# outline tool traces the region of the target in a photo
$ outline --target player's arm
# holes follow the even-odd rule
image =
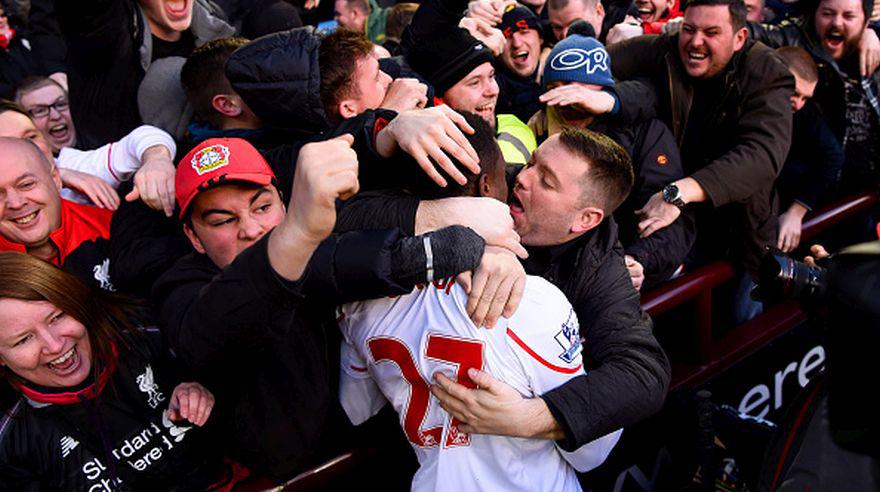
[[[508,330],[508,344],[514,351],[530,383],[532,394],[539,395],[562,385],[574,378],[585,374],[582,357],[582,346],[578,319],[573,309],[562,293],[548,283],[543,283],[541,301],[537,308],[523,311],[524,319],[518,316],[516,326],[512,323]],[[557,443],[557,447],[565,460],[580,472],[585,472],[601,465],[618,441],[622,430],[617,430],[588,443],[570,452],[564,451]]]
[[[350,342],[346,340],[341,343],[340,372],[340,381],[339,400],[351,422],[355,425],[359,425],[378,413],[387,401],[378,386],[367,371],[367,365],[366,361]]]

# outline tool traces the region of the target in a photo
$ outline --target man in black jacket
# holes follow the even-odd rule
[[[543,77],[547,92],[540,98],[547,102],[547,109],[537,114],[530,123],[540,139],[559,132],[563,125],[587,128],[608,136],[623,147],[632,158],[636,178],[632,191],[622,205],[614,211],[614,217],[620,227],[620,238],[626,252],[626,263],[636,289],[650,289],[669,278],[683,263],[693,244],[695,233],[692,213],[685,211],[671,224],[646,237],[639,236],[636,212],[647,203],[648,199],[668,182],[684,177],[680,155],[674,139],[666,125],[654,118],[631,125],[621,125],[601,120],[580,102],[589,98],[597,91],[613,90],[615,83],[611,75],[609,57],[603,46],[593,38],[570,33],[568,37],[558,43],[549,54]],[[575,70],[565,70],[564,60],[579,60],[582,66]],[[587,58],[582,53],[591,53]]]
[[[541,276],[560,288],[572,304],[580,320],[586,353],[585,362],[590,376],[580,376],[538,398],[524,399],[512,388],[481,373],[475,381],[481,389],[470,390],[442,376],[438,377],[434,393],[447,411],[467,424],[465,431],[521,437],[558,439],[565,450],[572,450],[616,429],[634,424],[658,411],[662,405],[670,377],[668,360],[653,335],[651,321],[640,308],[639,297],[630,280],[617,237],[617,227],[609,213],[625,199],[633,180],[630,160],[623,149],[608,138],[589,131],[569,129],[549,138],[534,152],[532,163],[518,175],[509,210],[530,256],[524,264],[527,273]]]
[[[791,252],[799,245],[803,218],[808,211],[823,203],[829,193],[838,183],[844,158],[842,148],[819,110],[811,100],[818,81],[818,72],[815,62],[803,48],[789,46],[776,49],[778,54],[795,77],[797,90],[790,100],[794,111],[792,145],[777,183],[779,191],[781,208],[779,237],[777,247],[784,252]]]
[[[819,79],[813,99],[843,148],[845,159],[841,177],[841,187],[849,192],[876,185],[880,179],[880,104],[877,99],[880,94],[880,70],[870,71],[859,48],[868,37],[877,39],[876,30],[868,25],[874,2],[870,0],[823,0],[815,3],[815,8],[802,17],[787,20],[777,25],[749,23],[748,27],[752,37],[772,47],[789,46],[803,47],[812,56],[818,67]]]
[[[511,7],[506,10],[498,27],[502,32],[506,40],[505,51],[500,55],[501,64],[496,74],[496,80],[499,86],[499,94],[496,111],[498,114],[511,113],[525,123],[542,107],[538,99],[543,90],[536,80],[538,71],[544,37],[543,28],[537,16],[524,6]]]

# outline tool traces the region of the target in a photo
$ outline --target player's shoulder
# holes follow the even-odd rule
[[[562,291],[553,284],[541,277],[529,275],[526,279],[526,284],[519,310],[516,312],[521,316],[537,316],[546,315],[553,312],[570,309],[571,305]]]
[[[565,374],[573,374],[581,369],[581,345],[579,321],[575,312],[563,293],[555,286],[542,278],[529,276],[523,298],[518,310],[508,321],[507,331],[508,343],[513,347],[518,347],[517,352],[525,354],[539,362],[541,366]]]

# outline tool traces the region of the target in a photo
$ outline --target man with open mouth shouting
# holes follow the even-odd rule
[[[505,50],[499,58],[501,62],[496,76],[500,89],[498,108],[501,112],[511,113],[526,122],[533,114],[542,108],[538,99],[542,91],[541,87],[537,81],[544,36],[543,29],[537,16],[528,8],[521,6],[510,6],[505,12],[498,27],[502,32],[506,40]]]
[[[752,37],[774,47],[789,46],[802,47],[808,51],[818,66],[819,74],[814,100],[844,149],[845,159],[841,177],[842,192],[851,192],[878,181],[877,170],[880,163],[880,105],[877,101],[880,73],[876,70],[880,62],[880,44],[875,28],[867,24],[874,2],[870,0],[820,0],[814,11],[801,18],[775,26],[761,24],[749,25]]]
[[[634,38],[608,47],[613,72],[619,81],[647,77],[652,81],[642,92],[634,91],[628,95],[620,91],[620,116],[633,116],[632,110],[647,103],[670,128],[680,147],[685,177],[668,183],[664,189],[652,196],[640,212],[639,230],[642,236],[648,236],[678,218],[683,207],[697,211],[697,251],[719,252],[743,262],[751,270],[756,268],[764,246],[775,244],[776,229],[773,181],[781,168],[790,144],[792,119],[789,98],[794,92],[794,79],[771,50],[748,39],[745,4],[740,0],[693,0],[687,4],[680,34]],[[734,236],[721,231],[728,228],[736,229]],[[723,243],[700,242],[712,238]]]

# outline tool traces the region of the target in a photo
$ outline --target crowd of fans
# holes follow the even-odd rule
[[[401,433],[421,464],[411,483],[418,490],[580,490],[577,474],[600,466],[627,428],[660,410],[670,381],[670,365],[640,304],[640,293],[715,259],[729,260],[739,272],[731,317],[745,322],[763,309],[748,293],[766,249],[798,251],[805,214],[835,199],[877,187],[880,159],[880,27],[872,0],[523,0],[423,0],[419,3],[359,0],[289,2],[285,0],[3,0],[0,13],[0,369],[6,382],[0,390],[0,490],[229,490],[250,476],[282,482],[344,451],[387,402],[399,415],[400,429],[371,430],[374,445]],[[852,240],[870,238],[867,223]]]

